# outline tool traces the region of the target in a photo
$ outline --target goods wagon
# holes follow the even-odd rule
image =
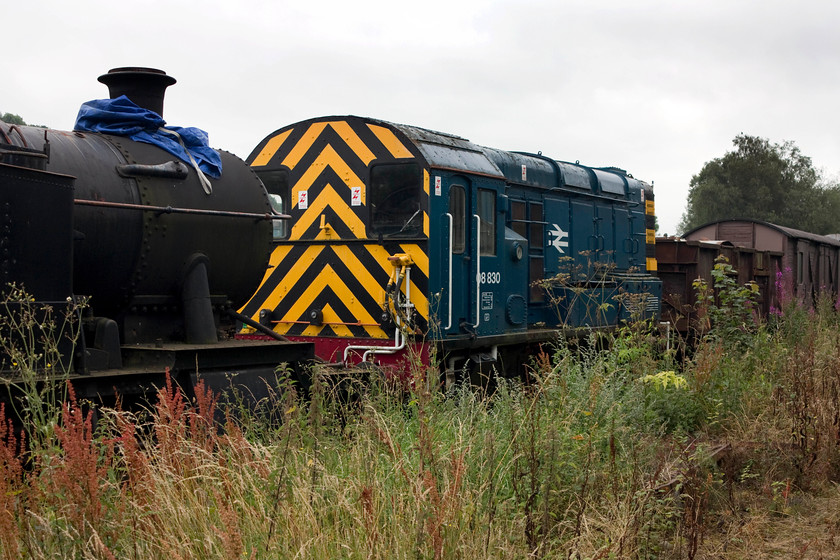
[[[712,283],[711,272],[718,257],[724,256],[736,271],[738,284],[754,281],[759,287],[757,312],[766,317],[774,309],[780,309],[784,299],[794,298],[806,305],[813,305],[819,295],[827,295],[836,301],[840,287],[840,242],[833,238],[757,220],[731,219],[706,224],[688,232],[682,238],[670,237],[656,238],[656,253],[659,277],[663,283],[662,317],[684,333],[690,330],[691,322],[696,316],[696,292],[692,282],[698,278]]]
[[[762,221],[740,219],[742,220],[725,220],[706,224],[688,232],[683,236],[689,240],[727,240],[735,246],[780,253],[782,257],[778,270],[782,275],[782,280],[791,285],[796,297],[805,302],[811,302],[822,292],[837,295],[840,288],[840,240]]]
[[[703,241],[672,237],[656,237],[656,255],[658,267],[658,276],[662,282],[662,320],[669,322],[676,330],[685,335],[689,333],[697,317],[695,280],[700,279],[713,286],[714,281],[711,273],[718,257],[724,256],[737,273],[737,282],[742,285],[754,281],[759,289],[757,298],[758,312],[766,317],[772,306],[779,306],[776,297],[776,272],[781,270],[783,253],[736,246],[728,241]]]

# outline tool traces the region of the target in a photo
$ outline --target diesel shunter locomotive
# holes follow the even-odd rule
[[[331,363],[375,362],[383,367],[403,369],[411,358],[426,362],[433,353],[451,381],[458,372],[471,372],[488,363],[511,376],[527,361],[528,346],[553,339],[563,329],[611,327],[632,317],[658,319],[661,285],[655,274],[653,193],[651,186],[616,168],[592,168],[535,154],[508,152],[480,146],[458,136],[367,118],[349,116],[318,118],[286,126],[267,136],[246,160],[265,185],[276,211],[292,217],[274,228],[271,261],[261,285],[240,313],[292,340],[314,342],[316,355]],[[240,338],[265,336],[247,326]]]

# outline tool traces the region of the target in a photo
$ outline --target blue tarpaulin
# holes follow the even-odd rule
[[[206,132],[198,128],[166,126],[162,117],[155,112],[139,107],[124,95],[113,99],[95,100],[84,103],[80,108],[74,130],[125,136],[133,140],[156,145],[184,161],[191,164],[189,153],[203,172],[213,178],[219,178],[223,169],[219,153],[209,147],[209,138]],[[176,132],[175,136],[164,131]]]

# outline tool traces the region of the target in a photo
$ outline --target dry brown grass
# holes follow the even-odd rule
[[[703,553],[699,558],[737,560],[791,559],[812,560],[826,560],[840,558],[840,488],[834,484],[809,493],[793,493],[786,499],[787,505],[781,504],[771,495],[751,493],[742,497],[744,510],[736,512],[722,510],[715,515],[716,530],[709,533],[705,543]],[[782,511],[775,511],[781,506]]]
[[[421,369],[407,394],[375,386],[348,405],[317,379],[310,400],[300,399],[289,385],[273,405],[283,423],[262,422],[245,412],[219,429],[214,398],[199,385],[194,404],[169,382],[145,414],[102,410],[98,431],[72,399],[63,409],[51,443],[26,458],[0,413],[0,548],[5,558],[324,558],[442,558],[687,559],[840,558],[840,419],[837,391],[840,384],[840,326],[810,320],[811,333],[792,342],[778,333],[759,332],[754,346],[733,355],[717,341],[680,369],[672,362],[658,362],[652,349],[619,339],[612,352],[559,349],[555,355],[542,354],[534,364],[532,384],[524,386],[500,381],[493,396],[467,388],[445,396],[429,390]],[[659,372],[686,379],[684,386],[650,386],[639,379]]]

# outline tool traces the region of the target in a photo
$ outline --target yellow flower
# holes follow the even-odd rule
[[[666,371],[662,371],[656,374],[650,374],[641,378],[641,381],[646,384],[652,384],[657,388],[664,390],[670,382],[677,389],[684,389],[687,385],[687,380],[682,376],[677,374],[672,370],[668,370]]]

